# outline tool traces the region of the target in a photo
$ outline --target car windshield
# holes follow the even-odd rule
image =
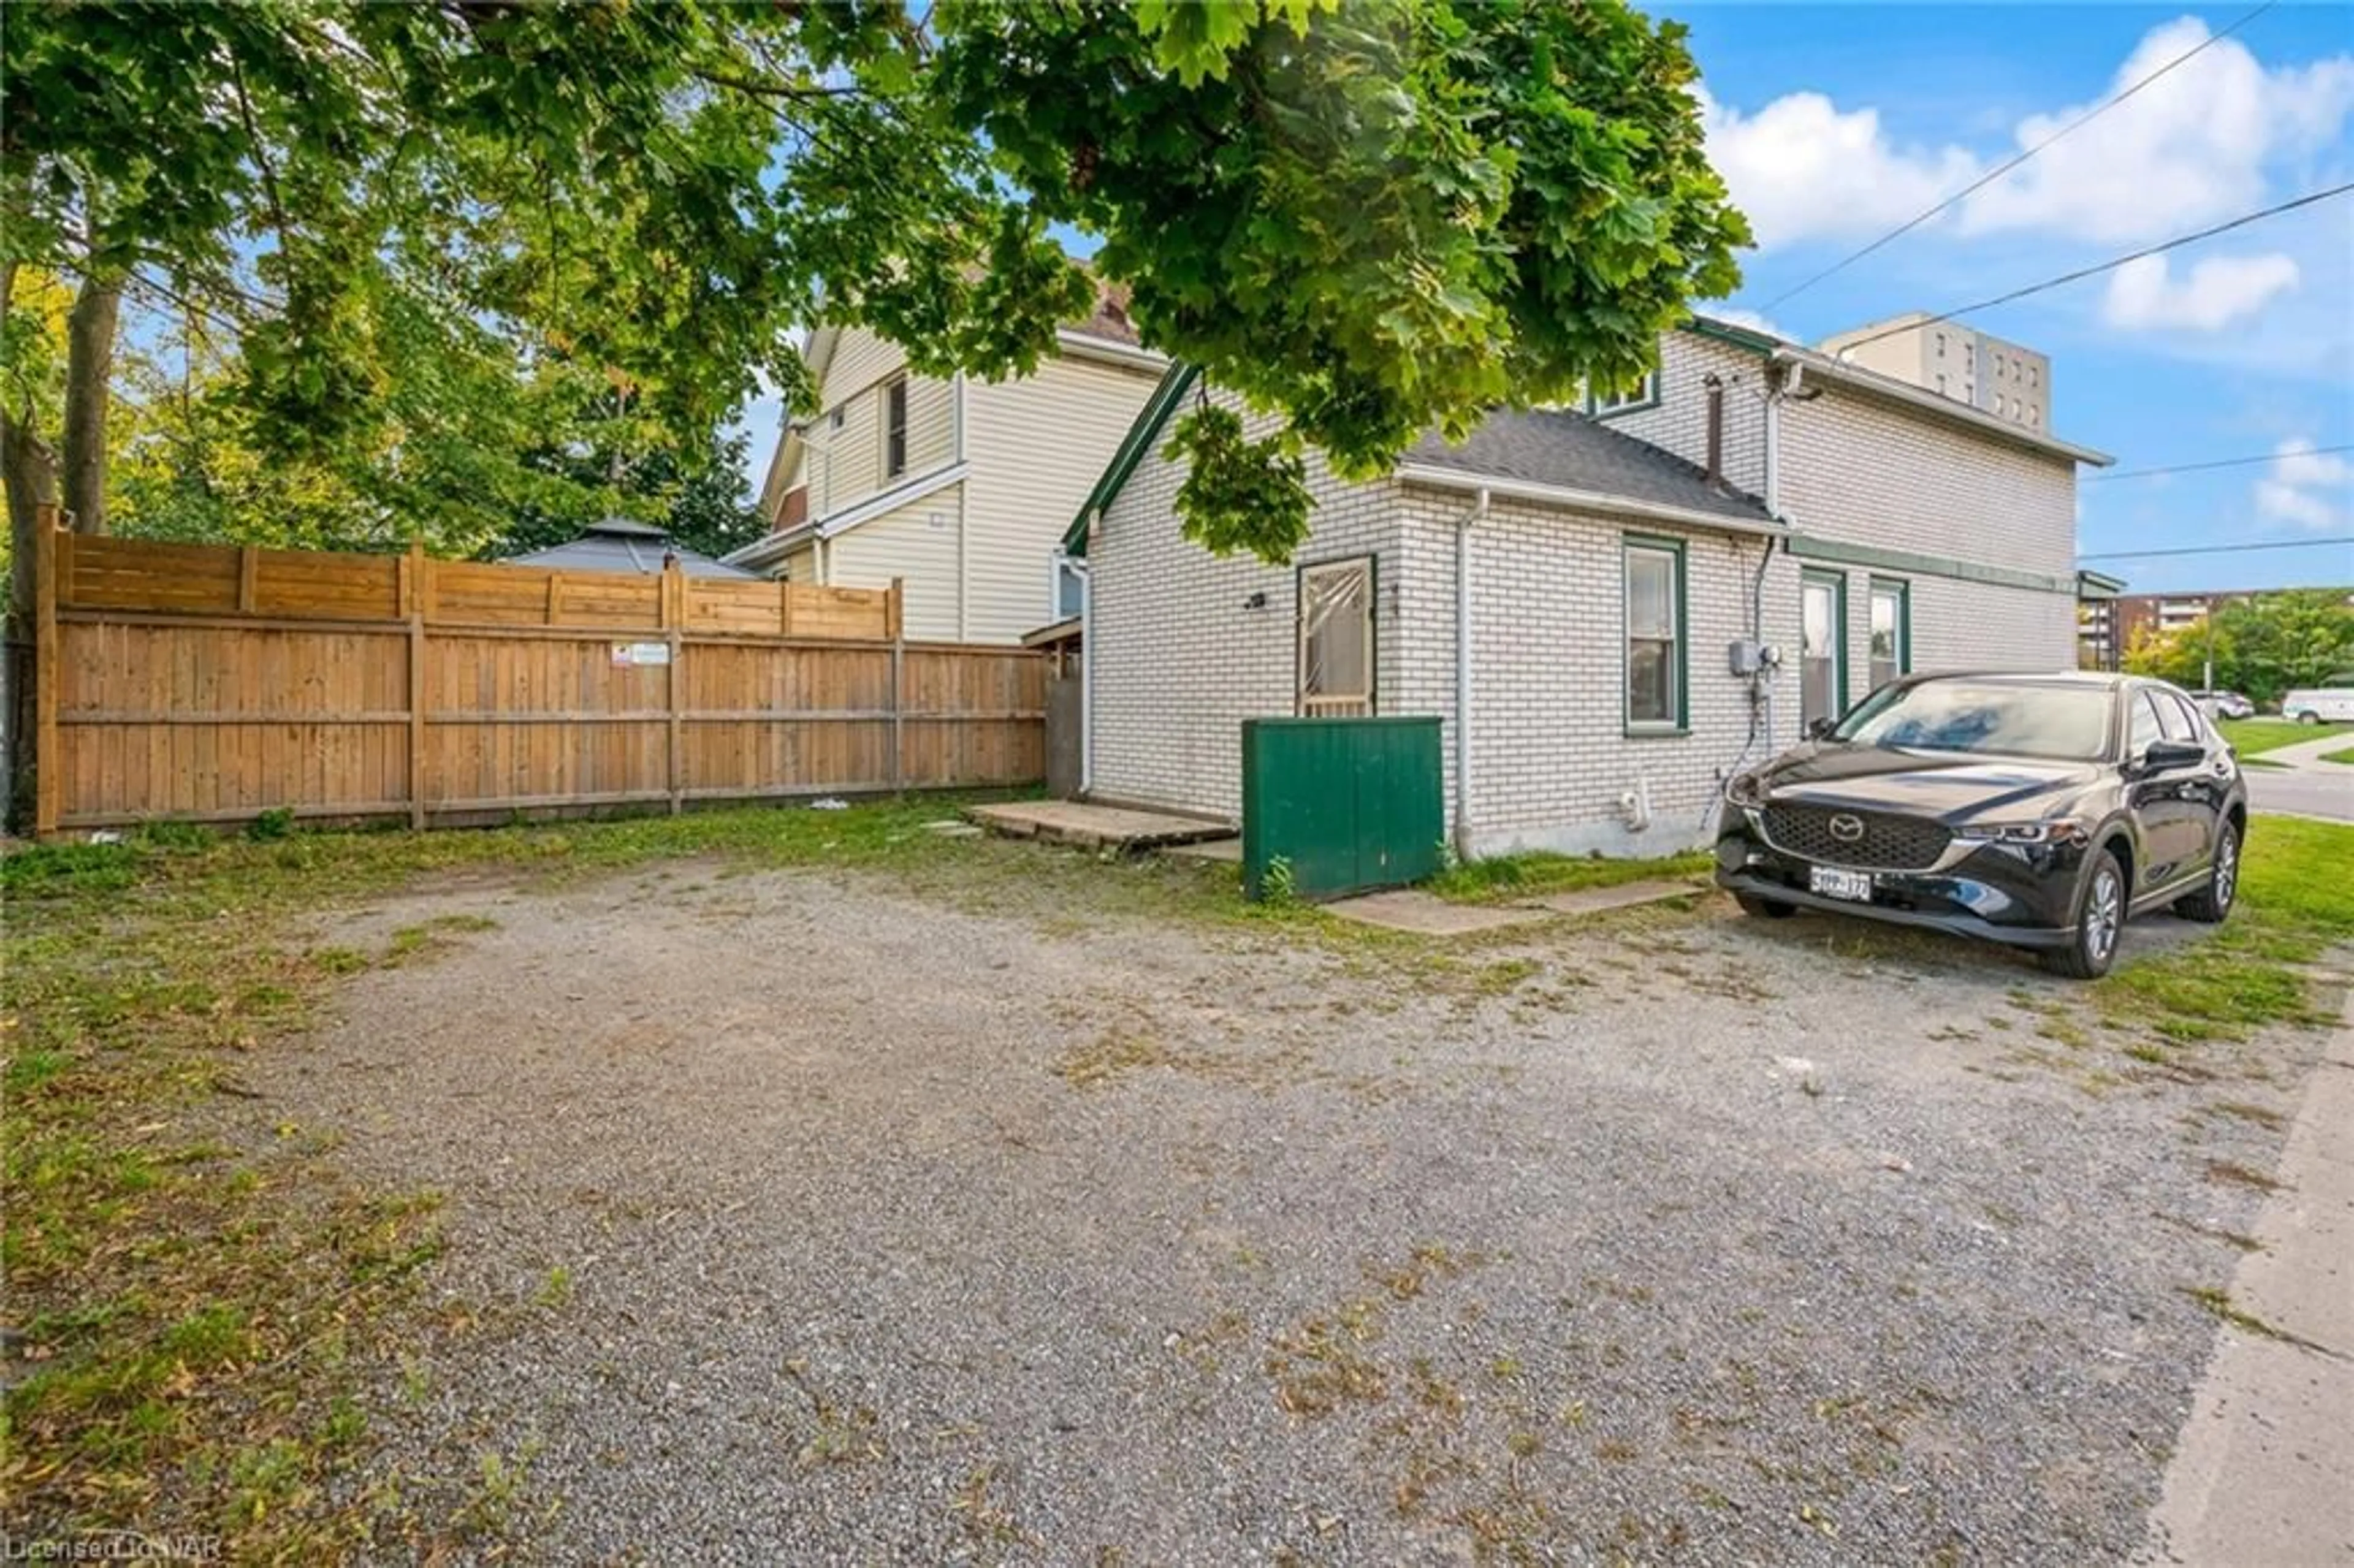
[[[2108,751],[2113,694],[2106,687],[2047,685],[2020,683],[1934,680],[1909,686],[1886,688],[1866,700],[1834,728],[1831,738],[1855,745],[2073,760],[2095,760]]]

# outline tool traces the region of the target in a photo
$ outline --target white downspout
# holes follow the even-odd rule
[[[1456,617],[1456,796],[1453,832],[1456,854],[1465,862],[1471,858],[1471,821],[1470,816],[1472,749],[1470,737],[1472,711],[1471,598],[1468,538],[1473,523],[1486,519],[1490,506],[1490,492],[1482,486],[1472,508],[1458,520],[1455,535]]]
[[[970,562],[967,497],[970,481],[960,479],[957,484],[957,610],[958,641],[969,641]],[[967,378],[960,371],[953,377],[953,412],[955,461],[961,465],[966,460],[967,425]]]

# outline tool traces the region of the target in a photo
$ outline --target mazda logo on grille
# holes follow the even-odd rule
[[[1829,832],[1834,839],[1845,843],[1853,843],[1860,841],[1865,834],[1865,822],[1860,818],[1851,814],[1841,813],[1830,817],[1827,825]]]

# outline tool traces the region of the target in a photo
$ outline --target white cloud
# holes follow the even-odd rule
[[[1749,309],[1711,302],[1698,307],[1701,313],[1729,324],[1743,327],[1789,342],[1801,341],[1760,313]]]
[[[2235,37],[2212,45],[2047,149],[1963,204],[1964,232],[2032,229],[2104,242],[2134,241],[2168,235],[2265,205],[2268,164],[2331,145],[2354,108],[2354,55],[2269,70]],[[2186,16],[2153,28],[2118,68],[2108,92],[2120,91],[2202,43],[2211,34],[2203,21]],[[2016,127],[2017,148],[2033,146],[2093,108],[2089,101],[2028,117]]]
[[[2046,233],[2105,244],[2159,238],[2265,205],[2268,167],[2335,146],[2354,108],[2354,54],[2268,70],[2235,37],[2217,43],[2047,149],[1928,226],[1974,235],[2009,231]],[[2092,108],[2089,102],[2028,116],[2013,129],[2012,148],[1982,156],[1961,145],[1903,147],[1890,139],[1874,107],[1843,108],[1819,91],[1790,93],[1749,114],[1699,92],[1710,157],[1767,249],[1820,238],[1865,238],[1891,228],[1943,200],[2015,151],[2038,143]],[[2203,21],[2187,16],[2151,29],[2118,69],[2110,92],[2133,84],[2210,36]]]
[[[1895,148],[1884,136],[1876,109],[1842,111],[1824,94],[1802,91],[1776,100],[1752,116],[1719,103],[1703,89],[1698,92],[1712,164],[1726,181],[1735,203],[1748,215],[1762,249],[1821,236],[1861,236],[1901,223],[1974,177],[1978,165],[1960,148],[1911,151]]]
[[[2297,287],[2301,272],[2296,260],[2284,253],[2274,252],[2253,256],[2207,258],[2191,264],[2179,282],[2172,276],[2168,257],[2150,255],[2128,263],[2111,273],[2102,314],[2110,324],[2129,329],[2175,329],[2212,332],[2259,311],[2274,297]]]
[[[2346,492],[2354,491],[2354,464],[2339,454],[2317,452],[2310,439],[2297,438],[2281,442],[2274,450],[2274,461],[2268,474],[2254,484],[2254,502],[2259,514],[2317,532],[2335,527],[2344,521],[2348,511]],[[2340,493],[2334,500],[2327,492]]]
[[[2273,475],[2285,484],[2317,487],[2354,485],[2354,462],[2335,452],[2318,452],[2310,439],[2297,438],[2281,442],[2276,448]]]

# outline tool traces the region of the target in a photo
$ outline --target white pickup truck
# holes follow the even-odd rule
[[[2354,722],[2354,672],[2337,674],[2319,686],[2292,690],[2283,696],[2281,711],[2285,718],[2302,723]]]

